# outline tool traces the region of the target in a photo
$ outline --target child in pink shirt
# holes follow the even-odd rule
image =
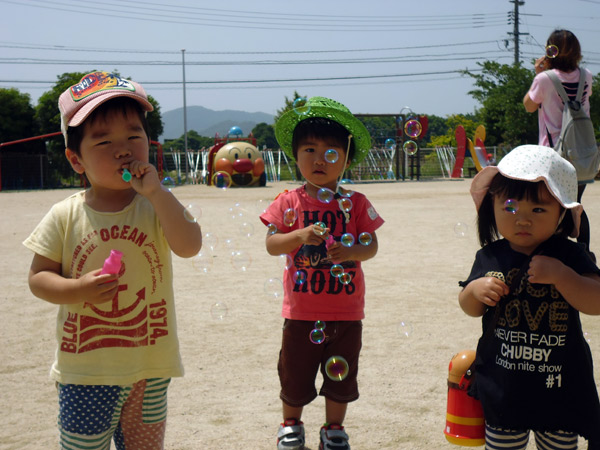
[[[278,366],[283,406],[283,420],[278,433],[278,449],[301,449],[305,444],[304,429],[301,417],[303,407],[316,397],[315,378],[320,366],[324,381],[319,394],[325,396],[326,420],[320,432],[320,449],[349,449],[348,437],[342,425],[348,402],[358,399],[357,377],[364,310],[365,282],[360,263],[375,256],[378,246],[375,232],[384,222],[364,195],[339,187],[343,172],[364,159],[370,149],[370,136],[363,124],[342,104],[323,97],[313,97],[308,100],[302,112],[289,111],[276,122],[276,136],[281,147],[294,160],[307,183],[297,189],[280,194],[260,218],[269,227],[265,246],[271,255],[290,254],[293,263],[284,273],[283,339]]]

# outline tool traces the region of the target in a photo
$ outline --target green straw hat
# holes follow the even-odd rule
[[[287,156],[294,160],[292,145],[293,135],[296,126],[303,120],[315,117],[329,119],[338,123],[347,129],[354,139],[355,147],[355,153],[350,165],[350,169],[361,162],[367,155],[371,147],[371,140],[370,135],[364,124],[351,113],[349,109],[339,102],[323,97],[311,97],[301,106],[288,111],[281,116],[275,125],[275,133],[277,141]]]

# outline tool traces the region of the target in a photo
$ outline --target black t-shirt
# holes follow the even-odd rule
[[[458,284],[464,287],[471,281],[483,277],[492,276],[501,279],[511,287],[511,293],[503,298],[496,307],[488,309],[482,318],[483,332],[478,344],[476,362],[476,393],[482,403],[485,419],[491,426],[521,430],[555,431],[560,430],[574,432],[588,439],[592,437],[595,444],[600,434],[600,405],[593,376],[592,356],[582,331],[579,314],[552,285],[528,283],[526,273],[516,287],[511,284],[524,264],[528,264],[529,256],[512,250],[508,241],[501,239],[478,250],[469,279]],[[558,259],[579,274],[600,274],[599,270],[580,245],[567,239],[554,236],[545,243],[541,254]],[[499,307],[497,319],[493,317]],[[486,333],[490,325],[495,328]]]

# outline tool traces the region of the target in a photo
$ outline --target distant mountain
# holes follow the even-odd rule
[[[236,126],[240,127],[244,136],[249,134],[256,124],[263,123],[272,124],[274,116],[266,113],[258,112],[249,113],[244,111],[230,110],[217,111],[199,106],[187,106],[187,130],[194,130],[202,136],[212,137],[217,133],[221,136],[225,136],[232,126]],[[162,119],[164,123],[164,130],[160,140],[167,139],[175,139],[180,137],[184,134],[183,119],[183,108],[179,108],[162,113]]]

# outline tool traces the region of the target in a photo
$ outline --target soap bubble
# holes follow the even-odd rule
[[[404,106],[400,111],[400,115],[404,114],[408,116],[414,115],[412,109],[408,106]],[[402,117],[399,117],[398,120],[399,123],[403,122],[402,121]]]
[[[243,272],[247,271],[252,261],[251,256],[243,251],[239,250],[233,252],[231,258],[231,263],[234,268]]]
[[[348,198],[350,198],[355,192],[351,190],[343,188],[340,186],[338,186],[337,192],[339,193],[341,197]]]
[[[246,211],[239,202],[236,202],[233,206],[228,208],[228,213],[231,218],[235,220],[242,219],[244,216],[245,211]]]
[[[306,97],[299,97],[294,100],[293,105],[293,111],[297,114],[301,116],[306,115],[310,112],[310,106]]]
[[[347,233],[343,234],[340,241],[342,245],[346,247],[350,247],[354,245],[355,240],[354,236],[350,233]]]
[[[363,232],[359,234],[358,240],[361,245],[365,245],[366,246],[371,244],[372,240],[372,236],[370,233],[366,232]]]
[[[288,208],[284,213],[283,221],[285,225],[289,227],[293,226],[297,219],[297,214],[296,210],[292,208]]]
[[[324,321],[318,320],[316,322],[315,320],[314,328],[322,330],[326,328],[326,324]]]
[[[212,305],[210,309],[210,313],[213,319],[219,320],[223,320],[227,315],[228,311],[228,309],[227,305],[223,302],[217,302]]]
[[[183,212],[184,216],[184,217],[188,222],[195,223],[199,220],[202,214],[202,210],[201,209],[197,204],[193,203],[186,205]]]
[[[390,138],[387,139],[386,139],[384,144],[385,148],[389,149],[393,149],[395,147],[396,143],[396,142],[394,139]]]
[[[553,59],[557,57],[559,53],[559,50],[557,46],[553,44],[548,44],[545,49],[546,55],[547,58]]]
[[[225,249],[233,255],[235,252],[236,247],[235,242],[232,238],[226,238],[223,242]]]
[[[317,195],[318,200],[319,200],[324,203],[330,203],[334,198],[334,192],[331,190],[327,188],[323,187],[318,190]]]
[[[331,356],[325,364],[325,373],[331,380],[336,381],[340,381],[344,380],[347,376],[349,372],[349,366],[347,361],[343,357],[339,356]]]
[[[205,274],[209,273],[212,268],[213,264],[213,258],[212,253],[202,250],[192,258],[192,265],[195,269],[201,273]]]
[[[218,171],[214,173],[212,177],[212,181],[213,185],[217,187],[217,188],[226,189],[230,187],[232,183],[232,180],[230,174],[224,171]]]
[[[454,232],[456,236],[460,237],[464,237],[467,235],[468,231],[468,227],[465,223],[459,222],[454,226]]]
[[[412,119],[407,121],[406,122],[404,128],[405,134],[409,136],[410,137],[415,138],[419,137],[422,131],[422,128],[421,124],[418,120]]]
[[[278,230],[276,225],[272,223],[269,223],[267,226],[267,231],[268,235],[271,235],[276,234]]]
[[[282,269],[289,270],[293,264],[293,260],[290,254],[282,254],[277,257],[278,264]]]
[[[518,204],[517,200],[511,199],[507,199],[504,204],[504,210],[508,213],[512,214],[516,214],[518,210]]]
[[[161,184],[165,187],[169,189],[176,186],[175,180],[172,178],[168,176],[166,176],[161,180]]]
[[[411,156],[416,154],[418,150],[418,145],[415,141],[411,140],[407,140],[403,145],[403,149],[406,154]]]
[[[241,235],[245,237],[251,237],[254,233],[254,226],[252,223],[248,222],[242,222],[244,223],[240,224],[239,230]]]
[[[301,270],[298,270],[293,276],[293,282],[294,280],[295,284],[300,285],[304,284],[306,282],[307,276],[305,272]]]
[[[315,222],[313,225],[313,231],[316,235],[323,236],[327,232],[325,223],[321,222]]]
[[[314,344],[320,344],[324,342],[325,338],[325,334],[323,330],[315,328],[310,332],[309,337],[310,341]]]
[[[588,332],[584,332],[583,335],[584,335],[584,339],[587,341],[588,345],[591,344],[591,337],[589,333]]]
[[[334,149],[329,149],[325,151],[324,157],[325,161],[332,164],[337,162],[339,157],[338,152]]]
[[[401,338],[409,338],[412,336],[413,330],[412,325],[404,321],[402,321],[398,323],[397,328],[399,334]]]
[[[209,247],[211,251],[215,249],[218,244],[218,238],[215,234],[210,232],[206,232],[205,234],[204,232],[202,239],[202,244],[204,248]]]
[[[339,276],[339,280],[343,285],[347,285],[351,282],[352,278],[351,274],[344,272]]]
[[[260,199],[255,202],[255,209],[258,215],[260,215],[264,213],[269,205],[269,204],[266,200],[262,199]]]
[[[335,264],[331,266],[330,270],[330,274],[335,277],[340,277],[344,272],[344,267],[338,264]]]
[[[277,278],[270,278],[265,281],[264,286],[264,292],[268,298],[279,299],[283,298],[284,292],[283,288],[283,284],[281,280]]]
[[[345,212],[350,212],[350,209],[351,211],[353,205],[351,200],[350,199],[350,198],[343,197],[343,198],[338,199],[338,203],[341,210]]]
[[[350,179],[344,178],[346,179],[342,179],[339,181],[339,185],[345,185],[354,184],[354,182]]]

